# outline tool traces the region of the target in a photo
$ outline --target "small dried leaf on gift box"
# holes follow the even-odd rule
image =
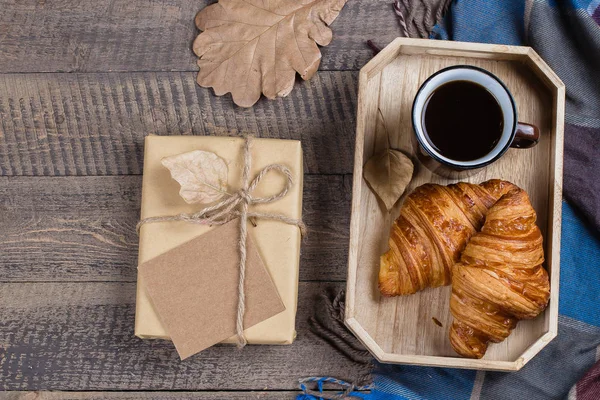
[[[243,107],[252,107],[260,97],[261,92],[269,99],[287,96],[293,88],[296,72],[305,80],[310,79],[317,70],[321,59],[321,54],[317,45],[326,46],[332,41],[332,31],[328,26],[334,21],[345,4],[347,0],[271,0],[267,2],[260,0],[221,0],[216,4],[210,5],[196,15],[196,25],[203,32],[194,41],[193,50],[201,58],[197,61],[200,68],[197,80],[200,86],[213,87],[216,95],[223,95],[231,91],[234,103]]]
[[[181,186],[180,195],[188,204],[203,203],[210,203],[218,200],[222,197],[227,194],[228,167],[225,161],[214,153],[200,150],[196,150],[187,153],[166,157],[161,160],[163,165],[170,170],[172,178],[176,180]]]

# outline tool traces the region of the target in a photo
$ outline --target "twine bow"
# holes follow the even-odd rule
[[[287,224],[299,226],[302,237],[306,235],[306,227],[302,220],[291,218],[281,214],[253,212],[248,210],[250,205],[272,203],[284,197],[294,184],[292,174],[288,167],[278,164],[271,164],[262,169],[253,180],[249,182],[251,163],[250,146],[253,138],[249,136],[245,138],[243,153],[244,161],[242,175],[242,188],[224,200],[214,205],[206,207],[195,213],[188,214],[184,213],[170,216],[159,216],[142,219],[137,225],[138,234],[142,224],[171,221],[182,221],[204,225],[222,225],[238,217],[240,221],[238,247],[240,257],[239,268],[238,295],[238,303],[236,323],[236,333],[238,340],[238,347],[244,347],[247,343],[244,333],[243,320],[245,313],[245,294],[244,287],[246,266],[247,218],[279,221]],[[286,177],[286,186],[278,193],[268,197],[254,197],[252,194],[265,175],[271,171],[277,171]]]

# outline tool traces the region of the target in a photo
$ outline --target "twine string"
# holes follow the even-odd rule
[[[138,234],[142,225],[149,223],[180,221],[204,225],[223,225],[234,219],[239,217],[239,238],[238,242],[239,262],[238,301],[236,320],[236,333],[238,340],[238,347],[244,347],[247,343],[244,333],[243,323],[245,312],[245,292],[244,288],[247,257],[246,249],[247,239],[247,222],[248,218],[278,221],[286,224],[298,226],[302,236],[306,236],[306,227],[302,220],[291,218],[281,214],[248,211],[251,204],[265,204],[274,202],[284,197],[292,187],[294,183],[291,171],[286,167],[280,164],[271,164],[262,169],[250,183],[251,157],[250,150],[252,137],[248,136],[245,140],[243,150],[242,184],[240,190],[219,203],[204,208],[194,213],[184,213],[173,215],[150,217],[140,220],[136,227]],[[280,192],[266,197],[254,197],[252,194],[266,174],[272,171],[280,172],[286,179],[286,184]]]

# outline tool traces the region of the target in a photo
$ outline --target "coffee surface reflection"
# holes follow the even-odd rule
[[[437,88],[426,101],[422,115],[422,123],[426,139],[435,150],[447,158],[458,161],[469,161],[479,159],[492,151],[502,136],[504,115],[501,108],[493,94],[480,85],[471,81],[459,80],[446,83]]]

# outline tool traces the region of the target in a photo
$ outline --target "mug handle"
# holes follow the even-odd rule
[[[535,126],[530,124],[518,122],[516,129],[516,133],[512,143],[511,143],[510,147],[515,148],[529,148],[534,146],[538,143],[540,136],[539,129]]]

